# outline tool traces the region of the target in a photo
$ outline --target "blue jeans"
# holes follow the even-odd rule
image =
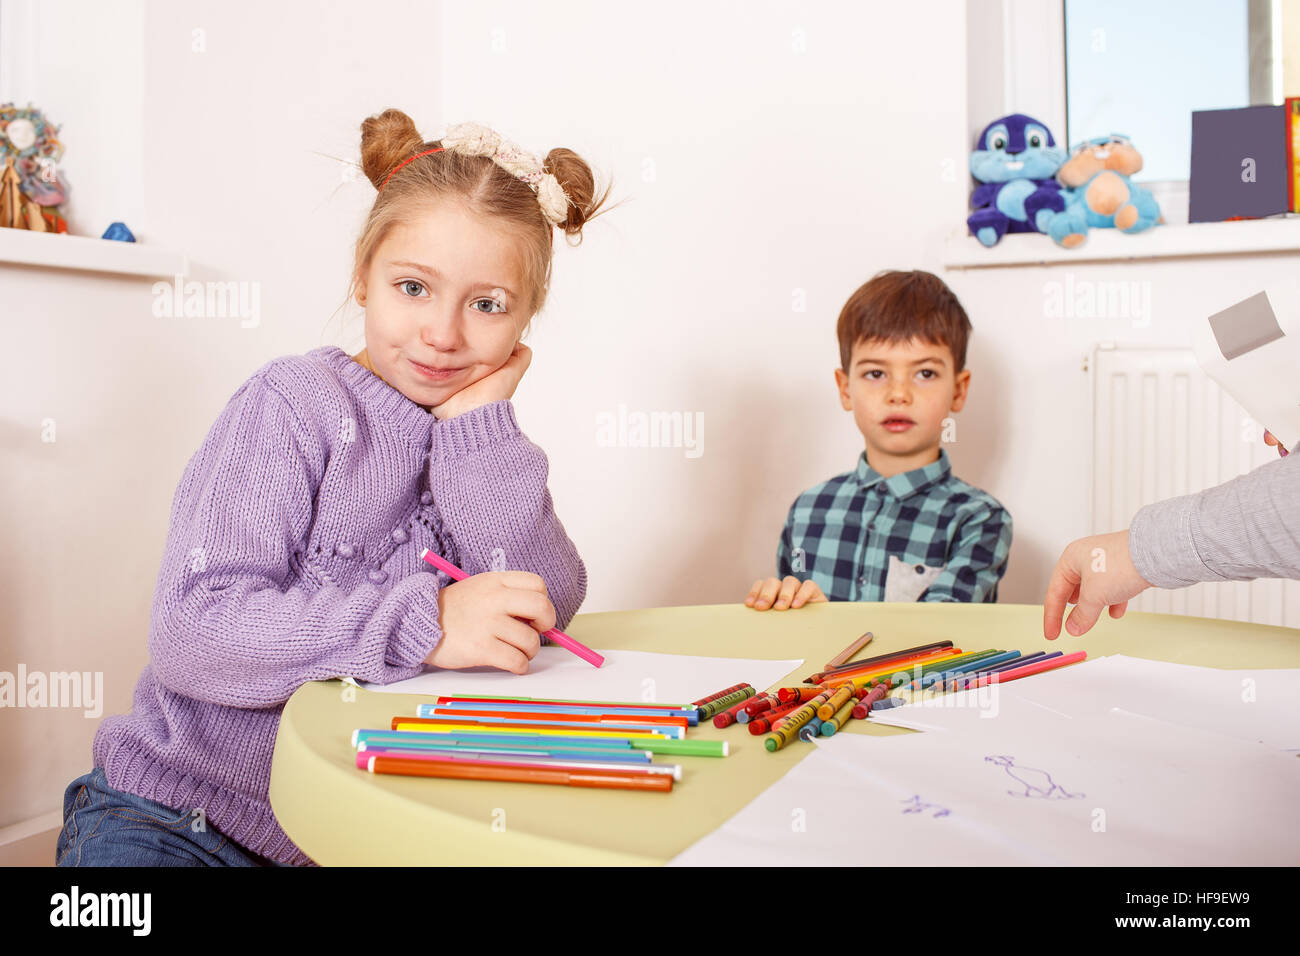
[[[175,810],[157,802],[110,787],[103,769],[98,767],[71,782],[64,794],[64,825],[57,841],[55,866],[287,866],[247,850],[191,812]]]

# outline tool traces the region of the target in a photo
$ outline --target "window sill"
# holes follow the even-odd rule
[[[963,269],[1031,265],[1051,266],[1069,263],[1277,253],[1300,253],[1300,217],[1292,216],[1286,218],[1193,224],[1159,225],[1147,232],[1131,235],[1112,229],[1092,229],[1083,244],[1075,249],[1063,249],[1042,233],[1006,235],[995,247],[986,248],[970,235],[948,238],[944,248],[944,266],[949,269]]]
[[[0,228],[0,264],[13,264],[104,273],[166,277],[183,276],[189,271],[187,257],[178,252],[145,244],[62,234],[40,233],[14,228]]]

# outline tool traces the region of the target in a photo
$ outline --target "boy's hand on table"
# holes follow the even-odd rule
[[[1066,622],[1066,629],[1074,636],[1083,635],[1095,624],[1103,608],[1109,606],[1110,617],[1118,619],[1125,613],[1128,601],[1152,585],[1139,575],[1132,561],[1127,530],[1078,539],[1066,547],[1053,570],[1044,601],[1043,633],[1048,640],[1055,640],[1061,632],[1061,618],[1067,603],[1076,604]]]
[[[765,610],[770,607],[777,610],[800,607],[807,603],[828,601],[826,597],[815,582],[811,580],[801,581],[793,576],[788,576],[783,580],[772,578],[756,580],[745,601],[746,606],[759,610]]]
[[[1273,446],[1277,446],[1280,457],[1284,457],[1289,454],[1288,450],[1283,447],[1280,441],[1267,430],[1264,430],[1264,440],[1267,445]]]

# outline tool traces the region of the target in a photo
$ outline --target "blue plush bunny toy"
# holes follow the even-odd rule
[[[1008,232],[1046,232],[1048,222],[1066,206],[1061,186],[1054,177],[1065,158],[1065,151],[1057,146],[1045,124],[1023,114],[1011,114],[991,122],[981,134],[970,161],[971,173],[979,183],[970,200],[975,210],[967,219],[970,232],[985,246],[993,246]]]

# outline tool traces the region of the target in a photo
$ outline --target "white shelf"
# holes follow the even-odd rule
[[[1275,219],[1169,225],[1159,225],[1146,232],[1130,235],[1114,229],[1091,229],[1082,245],[1073,249],[1061,248],[1046,235],[1035,233],[1006,235],[995,247],[987,248],[970,235],[952,237],[945,241],[944,262],[945,268],[958,269],[1034,265],[1050,266],[1070,263],[1203,256],[1220,256],[1294,252],[1300,254],[1300,216]]]
[[[188,272],[188,257],[178,252],[145,244],[62,234],[42,233],[13,228],[0,228],[0,264],[16,264],[106,273],[164,277],[185,276]]]

